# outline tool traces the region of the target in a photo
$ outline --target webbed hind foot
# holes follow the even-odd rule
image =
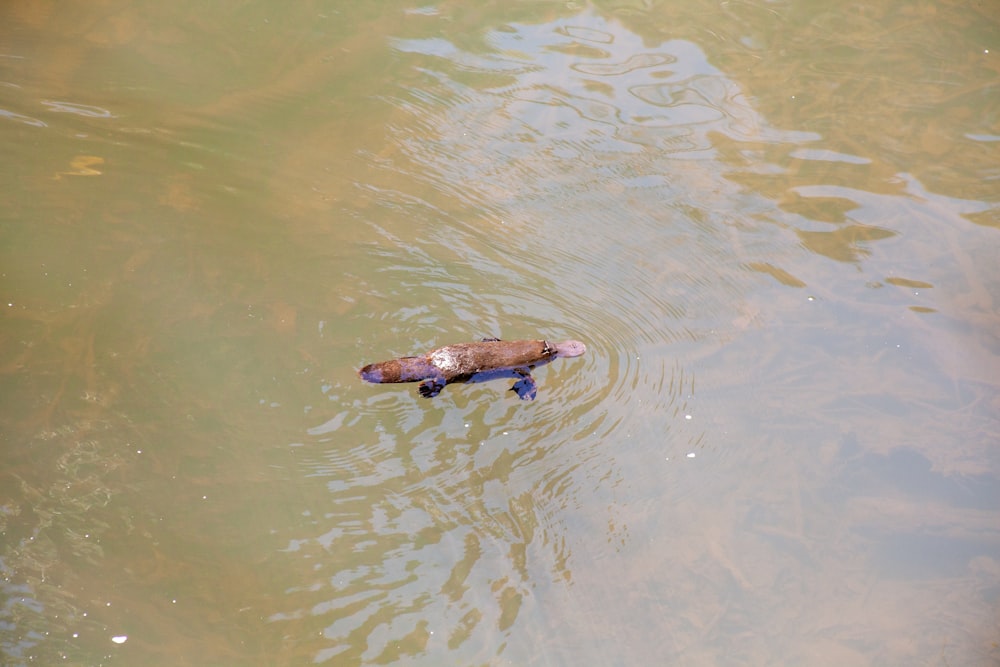
[[[445,385],[444,383],[441,383],[434,380],[427,380],[420,383],[418,387],[418,390],[421,396],[425,398],[430,398],[438,395]]]

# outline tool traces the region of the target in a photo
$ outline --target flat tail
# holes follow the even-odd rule
[[[440,372],[430,365],[424,357],[404,357],[403,358],[369,364],[359,370],[358,374],[364,381],[372,383],[394,383],[418,381],[439,376]]]
[[[359,377],[363,380],[370,383],[382,383],[388,380],[383,380],[384,374],[382,368],[385,362],[379,362],[381,363],[369,364],[360,369],[358,372]]]

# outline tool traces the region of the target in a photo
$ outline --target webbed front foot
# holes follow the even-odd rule
[[[515,391],[521,400],[534,400],[537,393],[537,386],[535,381],[529,373],[525,372],[521,372],[521,379],[514,383],[510,390]]]

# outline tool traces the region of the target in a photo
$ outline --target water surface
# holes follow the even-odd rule
[[[1000,601],[1000,349],[997,295],[1000,16],[989,5],[901,2],[831,8],[821,3],[430,3],[246,3],[230,8],[188,3],[7,3],[0,11],[0,130],[6,153],[0,222],[0,572],[0,648],[5,664],[292,665],[635,665],[640,664],[983,665],[1000,663],[996,622]],[[452,386],[428,401],[411,385],[364,385],[354,373],[362,364],[487,336],[585,340],[588,354],[538,369],[538,400],[519,402],[506,381]]]

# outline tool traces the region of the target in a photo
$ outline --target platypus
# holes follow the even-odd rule
[[[511,389],[523,400],[534,400],[537,390],[536,383],[529,373],[533,368],[548,363],[557,357],[574,357],[582,355],[586,350],[584,343],[575,340],[553,343],[543,340],[525,340],[505,341],[495,338],[487,338],[479,342],[454,344],[435,349],[422,356],[414,356],[370,364],[360,369],[359,374],[364,381],[375,383],[421,382],[418,389],[421,396],[430,398],[437,395],[446,384],[457,382],[475,382],[502,377],[518,378]]]

